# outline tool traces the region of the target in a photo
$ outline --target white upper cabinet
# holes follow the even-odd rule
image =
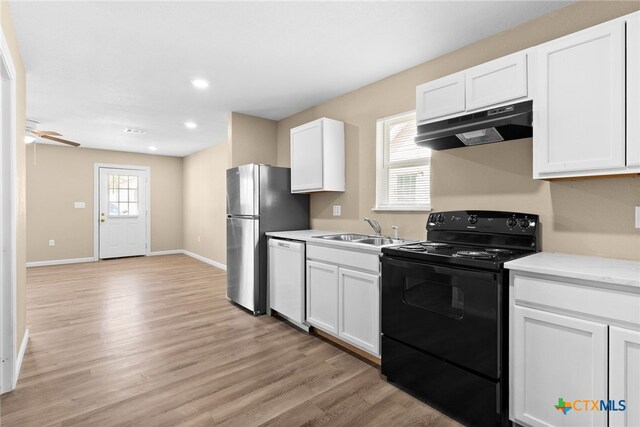
[[[417,86],[416,91],[416,120],[419,123],[465,111],[465,82],[464,73],[458,73]]]
[[[500,58],[460,72],[417,86],[416,91],[416,117],[419,125],[460,115],[464,113],[501,105],[514,101],[526,100],[529,92],[528,87],[527,53],[522,51]]]
[[[528,93],[527,64],[527,55],[523,52],[518,52],[489,62],[470,69],[466,71],[466,106],[467,112],[526,97]]]
[[[625,19],[617,19],[555,40],[539,46],[536,50],[536,87],[534,97],[534,178],[550,178],[574,176],[597,175],[626,172],[625,108]]]
[[[627,166],[632,167],[640,167],[640,11],[633,14],[628,15],[626,20],[627,30]]]
[[[339,121],[326,118],[322,118],[294,128],[290,130],[291,146],[291,185],[292,193],[304,193],[320,191],[345,191],[345,176],[344,123]]]

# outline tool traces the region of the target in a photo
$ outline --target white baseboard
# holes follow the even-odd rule
[[[171,250],[150,252],[147,256],[156,256],[176,254],[184,254],[198,260],[223,270],[226,271],[226,265],[186,250],[180,249],[175,250]],[[88,257],[84,258],[65,259],[44,261],[30,262],[25,263],[27,267],[37,267],[70,264],[90,262],[95,262],[94,258]]]
[[[202,256],[191,252],[186,250],[182,250],[184,254],[198,260],[213,266],[222,270],[226,271],[227,269],[226,265],[221,263]]]
[[[20,348],[19,352],[16,359],[15,366],[13,389],[16,387],[21,368],[21,367],[28,342],[29,336],[29,329],[26,329],[23,338]]]
[[[184,251],[181,249],[176,249],[178,250],[173,250],[157,251],[151,252],[146,256],[158,256],[165,255],[180,254],[184,254]]]
[[[84,258],[63,259],[55,260],[41,261],[31,262],[27,262],[26,265],[27,268],[32,267],[50,266],[57,265],[72,264],[79,263],[94,262],[94,257],[86,257]]]

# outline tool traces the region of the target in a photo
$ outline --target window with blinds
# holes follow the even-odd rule
[[[416,134],[416,126],[415,111],[378,120],[377,125],[377,168],[376,191],[376,210],[430,210],[430,150],[416,145],[414,141]]]

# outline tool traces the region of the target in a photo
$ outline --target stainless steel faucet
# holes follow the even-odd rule
[[[381,236],[381,228],[377,220],[374,219],[364,218],[364,221],[368,223],[374,231],[375,232],[377,236]]]

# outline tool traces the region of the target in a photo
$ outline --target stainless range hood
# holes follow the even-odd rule
[[[526,138],[532,136],[532,101],[526,101],[466,115],[418,126],[415,141],[418,145],[435,150],[440,150]]]

